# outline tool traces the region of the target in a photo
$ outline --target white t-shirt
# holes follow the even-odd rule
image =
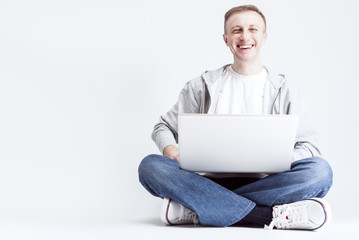
[[[233,70],[232,66],[228,66],[223,72],[222,78],[211,86],[209,90],[212,96],[212,101],[208,114],[229,114],[252,115],[259,115],[263,114],[263,104],[264,88],[268,73],[264,67],[261,72],[255,75],[248,76],[240,75]]]

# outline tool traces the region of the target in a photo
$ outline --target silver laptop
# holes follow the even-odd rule
[[[179,157],[180,168],[195,172],[232,173],[271,173],[282,172],[290,169],[295,141],[298,119],[297,115],[253,115],[249,116],[237,115],[184,114],[178,114]]]

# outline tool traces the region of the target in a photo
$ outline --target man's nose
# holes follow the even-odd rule
[[[243,30],[242,34],[240,36],[240,40],[247,40],[249,36],[249,35],[248,31],[244,30]]]

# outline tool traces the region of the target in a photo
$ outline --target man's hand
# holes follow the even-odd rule
[[[172,145],[168,145],[170,146],[165,147],[163,153],[164,156],[168,157],[177,161],[178,163],[179,161],[179,152],[177,147]]]

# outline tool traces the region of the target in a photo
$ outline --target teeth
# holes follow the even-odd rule
[[[244,49],[250,48],[253,46],[251,45],[240,45],[239,48]]]

